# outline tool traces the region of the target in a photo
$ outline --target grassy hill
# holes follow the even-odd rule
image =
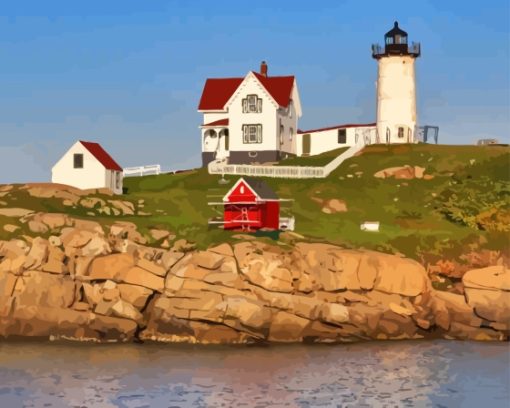
[[[510,184],[509,177],[510,149],[505,146],[448,146],[419,144],[415,145],[375,145],[367,147],[358,155],[346,161],[326,179],[295,180],[265,179],[281,197],[295,200],[283,205],[282,212],[296,217],[296,232],[307,240],[331,242],[349,247],[361,247],[404,254],[421,261],[435,261],[445,257],[459,260],[467,252],[481,250],[503,252],[508,250],[508,236],[510,221]],[[63,205],[63,198],[35,198],[19,187],[0,198],[0,209],[13,206],[48,212],[66,212],[79,217],[90,218],[107,225],[120,218],[137,224],[143,233],[152,228],[165,228],[203,248],[216,242],[233,240],[232,234],[215,227],[208,227],[207,220],[221,212],[221,207],[214,208],[207,205],[208,201],[219,201],[238,177],[226,176],[227,185],[217,183],[221,177],[209,175],[204,168],[182,173],[124,179],[127,192],[122,198],[93,194],[104,201],[121,199],[132,202],[135,210],[133,215],[108,215],[99,211],[100,204],[86,209],[81,204]],[[374,177],[375,173],[387,168],[406,165],[423,167],[426,178],[399,179]],[[379,233],[360,231],[362,221],[379,221],[381,225]],[[348,211],[335,212],[330,200],[344,203]],[[0,238],[7,238],[27,230],[24,224],[22,229],[10,234],[0,228]],[[310,158],[310,165],[321,163],[331,158],[327,155]],[[0,216],[0,224],[14,222],[12,217]],[[305,165],[305,159],[299,157],[299,164]]]

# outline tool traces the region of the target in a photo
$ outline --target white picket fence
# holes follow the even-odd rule
[[[359,137],[357,143],[342,153],[325,166],[282,166],[260,165],[231,165],[219,162],[209,162],[208,169],[209,174],[232,175],[283,178],[308,179],[313,178],[325,178],[341,164],[342,162],[358,153],[365,145],[365,141],[363,137]]]
[[[123,168],[123,173],[124,177],[137,176],[142,177],[140,176],[153,175],[159,175],[161,172],[161,166],[158,164],[154,165],[149,165],[134,167]]]

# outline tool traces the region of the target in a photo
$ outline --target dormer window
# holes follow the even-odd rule
[[[242,100],[243,112],[244,113],[261,113],[262,111],[262,100],[260,97],[259,99],[257,95],[249,95],[244,99]]]

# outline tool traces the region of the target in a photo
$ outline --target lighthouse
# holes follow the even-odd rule
[[[378,61],[378,74],[376,86],[377,100],[377,137],[379,143],[414,143],[417,139],[416,131],[417,127],[416,100],[415,59],[420,56],[420,43],[408,44],[408,34],[399,27],[396,21],[393,28],[385,34],[385,41],[384,48],[377,44],[372,45],[372,57]]]

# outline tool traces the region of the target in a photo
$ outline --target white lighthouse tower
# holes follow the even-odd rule
[[[414,143],[417,139],[416,131],[417,127],[416,102],[415,59],[420,56],[420,43],[414,43],[408,46],[408,34],[399,27],[396,21],[393,28],[385,34],[385,42],[384,49],[378,44],[372,46],[372,55],[378,62],[377,95],[377,135],[379,143]]]

